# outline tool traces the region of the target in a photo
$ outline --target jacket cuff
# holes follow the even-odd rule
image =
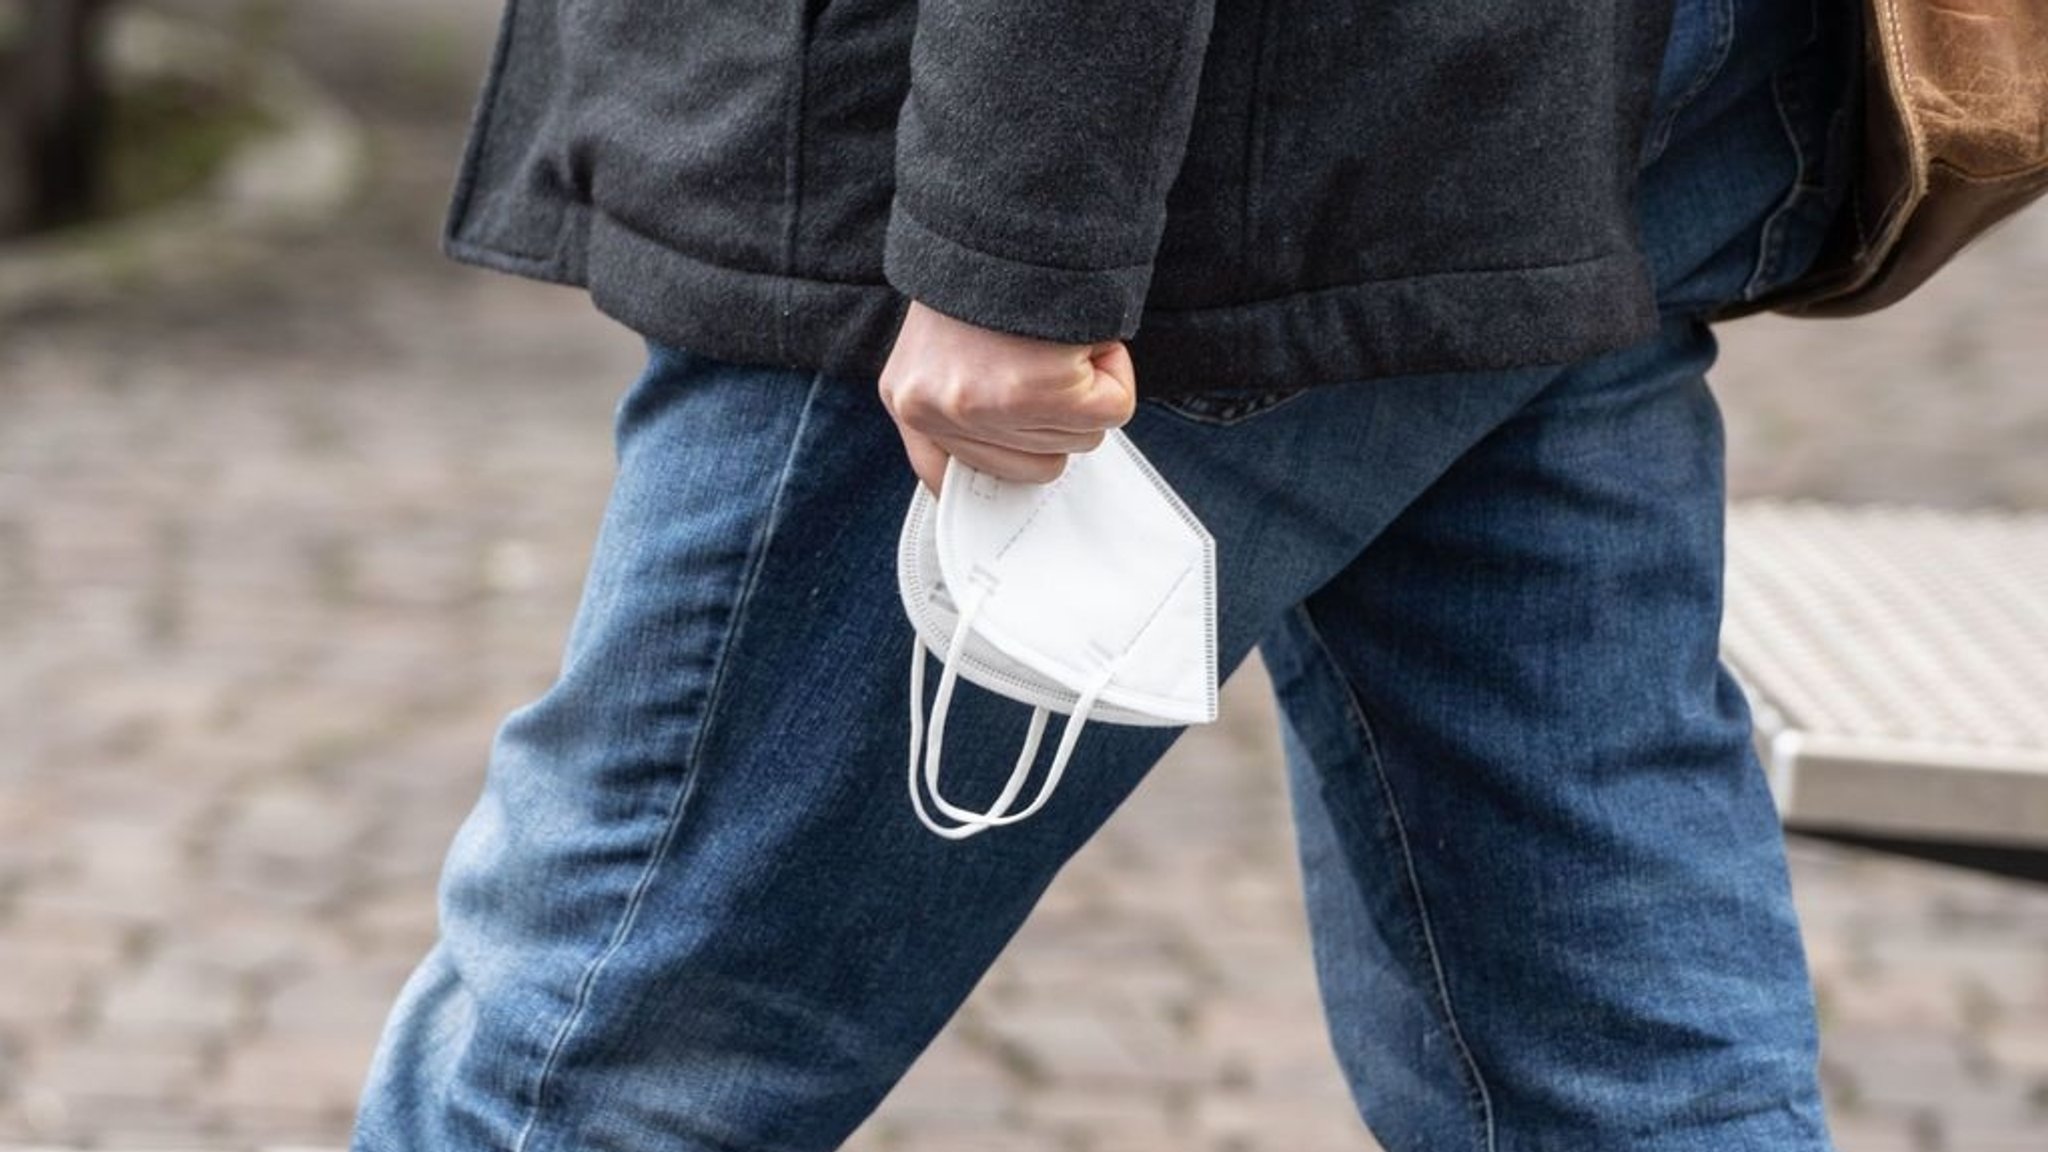
[[[971,247],[929,229],[908,214],[900,198],[894,203],[886,226],[884,276],[901,293],[944,314],[985,328],[1069,344],[1085,344],[1131,337],[1137,328],[1153,269],[1151,262],[1106,269],[1077,269],[1021,262]]]

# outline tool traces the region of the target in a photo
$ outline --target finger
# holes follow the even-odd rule
[[[937,442],[944,451],[976,469],[1006,480],[1030,483],[1045,483],[1056,478],[1065,470],[1067,455],[1027,452],[988,443],[984,441],[940,437]]]
[[[1077,432],[1098,432],[1127,423],[1135,412],[1135,372],[1127,350],[1120,341],[1085,360],[1072,380],[1062,384],[1049,381],[1019,388],[1006,410],[1007,419],[1000,422],[1012,428],[1030,428]]]
[[[1137,394],[1135,366],[1127,347],[1122,341],[1117,341],[1108,349],[1092,357],[1096,372],[1090,399],[1096,406],[1097,413],[1112,420],[1112,426],[1122,426],[1135,415]]]
[[[1101,431],[1113,425],[1097,392],[1096,371],[1084,365],[1072,378],[1061,381],[1045,379],[1015,385],[999,408],[979,415],[972,434],[979,435],[984,429],[1001,428],[1008,430],[1033,429],[1081,433]]]
[[[1067,454],[1092,451],[1100,445],[1106,433],[1100,429],[1080,431],[1055,428],[1033,427],[960,430],[948,433],[964,440],[975,440],[1028,453],[1051,454]]]
[[[929,436],[898,423],[897,428],[912,468],[926,488],[936,495],[940,492],[948,460],[948,453]]]
[[[1097,371],[1110,373],[1129,390],[1136,391],[1135,366],[1127,345],[1121,341],[1113,341],[1093,351],[1089,357]]]

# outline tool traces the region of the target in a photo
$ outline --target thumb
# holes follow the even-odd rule
[[[1114,425],[1121,426],[1135,414],[1137,388],[1134,364],[1124,341],[1113,341],[1090,355],[1095,373],[1090,399]]]

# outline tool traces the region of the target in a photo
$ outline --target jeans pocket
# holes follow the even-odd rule
[[[1834,219],[1846,200],[1854,163],[1862,44],[1861,7],[1852,0],[1812,0],[1813,32],[1797,56],[1771,78],[1771,94],[1786,146],[1794,162],[1795,175],[1783,198],[1763,222],[1754,266],[1741,294],[1750,301],[1799,279],[1817,259]]]
[[[1147,398],[1146,402],[1196,422],[1219,426],[1234,425],[1271,410],[1305,393],[1305,388],[1281,389],[1223,389],[1178,395]]]

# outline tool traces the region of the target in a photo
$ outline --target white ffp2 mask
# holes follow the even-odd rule
[[[911,663],[909,785],[915,814],[933,832],[953,840],[1024,819],[1042,807],[1062,776],[1082,727],[1091,719],[1145,727],[1210,723],[1217,715],[1216,583],[1213,540],[1205,528],[1120,430],[1110,429],[1096,450],[1071,455],[1061,476],[1046,484],[1005,481],[951,458],[939,498],[919,483],[902,528],[898,554],[899,592],[916,634]],[[956,677],[1035,708],[1012,774],[992,807],[980,813],[946,802],[938,786],[943,731]],[[1035,759],[1051,711],[1067,715],[1058,747],[1036,797],[1023,810],[1011,812]],[[926,743],[922,702],[926,648],[944,662]],[[937,811],[959,823],[940,823],[925,806],[925,789]]]

